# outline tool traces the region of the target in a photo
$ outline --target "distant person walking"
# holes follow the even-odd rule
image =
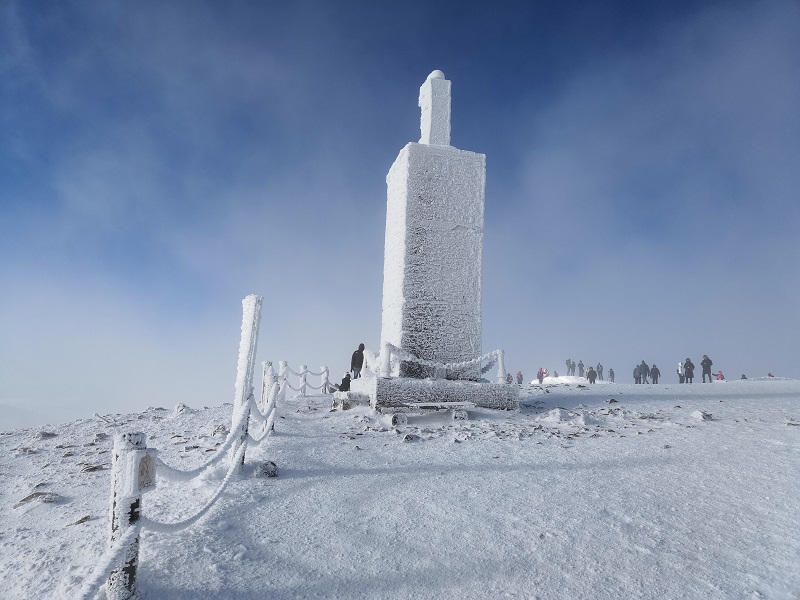
[[[577,366],[578,368],[578,376],[580,377],[584,377],[584,370],[585,368],[583,363],[580,359]]]
[[[648,377],[650,374],[650,369],[646,362],[643,360],[640,365],[640,371],[641,383],[645,384],[649,384]]]
[[[711,367],[713,363],[707,355],[703,355],[703,360],[701,361],[702,373],[702,382],[705,383],[706,381],[706,376],[708,376],[708,382],[712,382]]]
[[[692,362],[690,358],[687,358],[683,365],[685,381],[690,384],[693,383],[693,377],[695,366]]]
[[[610,368],[608,372],[609,377],[609,381],[612,383],[614,383],[614,372],[613,368]]]
[[[363,367],[365,345],[362,343],[359,345],[357,350],[353,352],[351,360],[351,365],[350,369],[353,373],[353,379],[359,378]]]
[[[587,373],[587,380],[588,378],[590,384],[595,384],[597,376],[597,372],[595,371],[593,367],[589,366]]]
[[[655,363],[651,367],[650,371],[650,375],[652,379],[653,384],[657,384],[660,376],[660,371],[657,367]]]
[[[684,382],[685,384],[685,378],[683,362],[679,362],[677,368],[677,373],[679,377],[679,383],[683,384]]]
[[[603,365],[599,362],[596,368],[597,376],[597,378],[601,381],[603,381]]]

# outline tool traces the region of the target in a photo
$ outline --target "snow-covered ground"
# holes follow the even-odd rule
[[[523,386],[519,412],[472,411],[468,421],[453,421],[445,413],[413,417],[400,432],[368,407],[330,412],[330,395],[290,399],[280,406],[275,435],[248,454],[248,462],[269,458],[279,464],[279,478],[235,478],[208,516],[176,534],[142,532],[139,586],[143,599],[304,598],[800,598],[800,381],[754,380],[685,385],[587,385],[582,379],[561,377],[542,386]],[[231,406],[179,410],[153,408],[142,414],[106,416],[0,434],[0,598],[9,599],[73,597],[105,551],[112,439],[117,432],[143,431],[164,460],[188,468],[198,464],[226,437],[220,425],[230,427]],[[225,475],[225,461],[193,482],[181,484],[162,481],[143,497],[143,514],[162,520],[176,520],[203,505]],[[32,492],[49,493],[27,501]]]

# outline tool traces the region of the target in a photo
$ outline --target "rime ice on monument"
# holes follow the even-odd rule
[[[481,275],[485,174],[485,155],[457,149],[450,145],[451,84],[439,70],[432,72],[420,88],[421,134],[419,143],[409,143],[402,149],[387,175],[387,206],[381,343],[388,342],[420,358],[441,363],[454,363],[471,360],[481,355]],[[443,373],[434,373],[434,369],[409,362],[392,364],[392,377],[440,377],[471,380],[479,379],[479,366]]]

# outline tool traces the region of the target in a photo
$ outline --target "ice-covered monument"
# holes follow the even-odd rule
[[[486,168],[485,155],[454,148],[450,144],[451,82],[438,70],[432,72],[420,88],[421,134],[419,143],[409,143],[402,149],[387,175],[387,208],[380,358],[374,358],[364,378],[354,381],[351,388],[355,394],[367,394],[375,407],[424,402],[468,402],[498,408],[516,408],[518,404],[518,386],[481,382],[481,342],[481,290],[483,223]]]

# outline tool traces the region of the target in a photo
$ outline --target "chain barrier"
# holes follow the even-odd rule
[[[383,342],[381,354],[377,355],[371,351],[365,349],[364,353],[368,368],[378,373],[383,377],[388,377],[392,359],[410,362],[423,366],[444,370],[457,370],[481,365],[485,361],[490,361],[484,366],[479,370],[483,374],[490,370],[495,363],[498,367],[496,378],[498,383],[504,383],[506,377],[504,361],[504,351],[499,349],[485,354],[475,359],[454,363],[445,363],[419,358],[409,352],[390,343]]]
[[[109,548],[99,561],[100,566],[81,584],[80,599],[87,600],[95,597],[105,581],[106,600],[128,600],[137,596],[135,585],[139,551],[139,534],[142,528],[159,533],[175,533],[188,527],[206,514],[222,495],[235,473],[241,473],[248,442],[258,445],[272,433],[279,389],[273,376],[263,382],[262,393],[268,389],[265,412],[261,412],[255,400],[252,385],[262,301],[260,296],[251,295],[242,300],[243,314],[231,430],[223,443],[216,449],[213,455],[200,466],[187,470],[177,469],[164,462],[158,455],[158,450],[146,448],[146,437],[144,433],[117,434],[112,455],[112,481]],[[177,522],[162,522],[141,513],[142,490],[154,486],[157,475],[175,481],[192,480],[227,454],[229,461],[228,470],[221,484],[201,508],[192,515]],[[263,433],[255,439],[248,431],[251,415],[256,420],[261,419]]]
[[[279,396],[281,401],[285,400],[285,396],[286,388],[297,392],[302,396],[306,396],[308,389],[327,393],[334,388],[329,379],[329,368],[325,366],[320,367],[320,372],[310,371],[306,365],[300,365],[299,371],[292,368],[284,361],[279,362],[279,372],[277,376],[274,374],[273,363],[268,361],[263,363],[263,376],[265,381],[272,379],[276,379],[280,387]],[[308,382],[308,376],[318,377],[322,378],[319,385],[313,385]],[[295,386],[288,380],[289,376],[293,376],[300,379],[299,386]]]

